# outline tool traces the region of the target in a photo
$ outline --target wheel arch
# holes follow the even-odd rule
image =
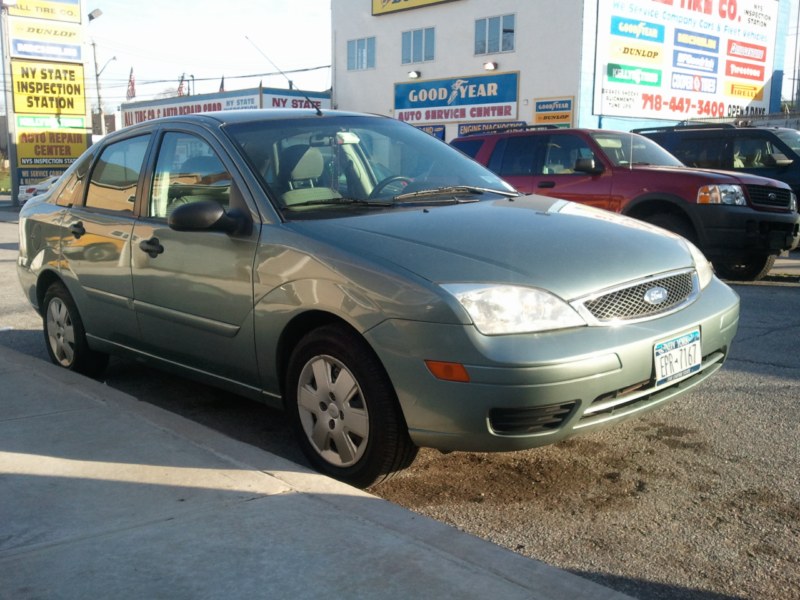
[[[648,195],[642,196],[627,204],[621,214],[647,222],[656,214],[665,214],[672,215],[684,221],[694,234],[696,240],[703,242],[704,237],[703,231],[687,208],[687,202],[679,197],[662,194],[658,195]]]
[[[347,328],[364,340],[365,344],[371,349],[376,359],[380,362],[379,358],[361,332],[349,322],[341,317],[325,310],[313,309],[294,316],[286,325],[280,335],[276,347],[276,370],[281,396],[285,394],[286,377],[292,352],[302,338],[310,332],[325,326],[336,324]]]
[[[59,274],[52,270],[46,270],[41,273],[37,279],[35,294],[36,294],[36,300],[37,312],[42,316],[44,309],[44,301],[45,295],[52,284],[58,282],[68,289],[66,283]]]

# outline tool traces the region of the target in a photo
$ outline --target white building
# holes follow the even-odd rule
[[[333,104],[337,108],[390,115],[428,129],[448,140],[463,132],[501,123],[518,123],[623,129],[652,124],[654,119],[676,121],[724,117],[755,116],[779,111],[791,0],[430,0],[332,0]]]

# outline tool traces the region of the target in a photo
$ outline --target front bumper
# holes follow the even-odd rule
[[[540,334],[489,337],[480,335],[472,327],[389,320],[366,334],[381,359],[396,389],[412,440],[418,445],[446,450],[485,451],[509,451],[541,446],[636,415],[684,393],[717,371],[724,361],[738,325],[739,296],[715,278],[694,303],[677,313],[642,323],[613,327],[590,327]],[[700,371],[689,378],[654,391],[653,344],[697,326],[701,329],[703,363]],[[470,376],[469,384],[438,380],[425,368],[425,359],[463,363]]]
[[[711,205],[696,205],[693,217],[700,223],[699,228],[702,248],[709,258],[717,256],[730,256],[732,251],[757,252],[768,254],[775,254],[795,248],[800,240],[800,213],[778,213],[757,211],[747,207]]]

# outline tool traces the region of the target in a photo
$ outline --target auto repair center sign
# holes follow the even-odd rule
[[[516,119],[518,112],[518,89],[519,75],[515,72],[421,81],[395,84],[395,118],[412,124],[431,123],[452,123],[470,121],[503,120]]]

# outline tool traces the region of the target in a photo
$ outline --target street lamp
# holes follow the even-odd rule
[[[95,75],[97,95],[98,113],[100,124],[100,134],[105,136],[106,130],[101,95],[100,75],[111,62],[116,60],[115,56],[110,59],[104,64],[102,68],[98,70],[97,56],[96,51],[96,45],[94,41],[92,41]],[[90,22],[98,18],[104,13],[99,9],[93,9],[88,15],[89,22]]]

